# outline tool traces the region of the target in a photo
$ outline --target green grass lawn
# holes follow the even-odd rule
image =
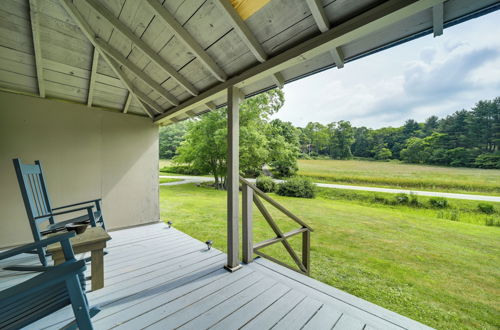
[[[461,329],[472,328],[499,329],[500,323],[500,228],[483,226],[440,219],[432,214],[414,212],[407,208],[379,205],[375,207],[355,201],[336,200],[320,197],[313,200],[272,196],[313,227],[311,251],[312,267],[312,277],[374,303],[434,327],[444,329]],[[213,239],[215,248],[226,251],[226,192],[188,184],[160,188],[161,218],[166,221],[171,220],[175,227],[202,241]],[[254,232],[255,242],[275,236],[255,208]],[[298,226],[273,209],[268,208],[284,231],[294,229]],[[262,251],[283,260],[291,261],[282,246],[274,245]],[[300,252],[300,235],[290,242]]]
[[[384,162],[353,160],[299,160],[299,174],[313,178],[315,181],[385,187],[397,187],[427,190],[434,190],[471,193],[500,194],[500,170],[494,170],[444,167],[436,166],[406,164],[399,162]]]

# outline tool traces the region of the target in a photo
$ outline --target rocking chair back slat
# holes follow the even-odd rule
[[[68,205],[56,208],[52,208],[41,164],[38,160],[33,164],[23,164],[20,159],[13,159],[14,166],[31,229],[35,241],[40,241],[44,235],[57,231],[65,230],[65,225],[72,222],[81,223],[90,223],[93,227],[98,223],[105,228],[99,199]],[[64,221],[56,222],[54,217],[58,215],[84,211],[88,211],[86,215],[74,217]],[[47,265],[46,255],[43,246],[37,250],[41,262],[43,266]],[[83,205],[87,205],[73,210],[67,208],[71,206]]]

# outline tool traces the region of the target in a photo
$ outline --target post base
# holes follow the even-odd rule
[[[225,269],[229,271],[230,272],[234,272],[242,268],[242,266],[240,265],[234,266],[236,267],[231,267],[227,265],[225,265],[224,268]]]

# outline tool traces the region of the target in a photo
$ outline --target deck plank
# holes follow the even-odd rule
[[[102,311],[93,318],[94,328],[99,329],[121,328],[126,329],[169,329],[173,328],[192,329],[208,328],[215,329],[332,329],[424,329],[428,327],[266,260],[258,259],[232,274],[223,269],[227,255],[215,249],[208,251],[205,244],[174,228],[168,228],[163,222],[148,225],[111,232],[112,239],[106,249],[109,253],[105,258],[105,288],[87,294],[90,305],[99,305]],[[72,309],[68,306],[31,325],[25,329],[58,329],[74,319]],[[25,280],[36,273],[0,271],[0,289]],[[9,261],[10,264],[39,264],[37,255],[25,255]]]

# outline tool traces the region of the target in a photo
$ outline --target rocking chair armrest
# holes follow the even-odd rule
[[[95,207],[93,206],[86,206],[84,207],[73,209],[58,212],[54,212],[49,214],[47,214],[35,217],[34,219],[36,220],[37,219],[49,217],[59,215],[76,212],[86,210],[92,212],[92,209]]]
[[[80,205],[84,204],[95,203],[99,202],[103,199],[99,198],[97,199],[95,199],[82,202],[71,204],[54,208],[51,209],[53,210],[57,210],[66,208]]]
[[[0,300],[13,299],[19,300],[24,295],[34,291],[35,290],[42,290],[62,281],[64,281],[67,277],[82,271],[86,269],[85,262],[84,260],[75,260],[67,262],[52,267],[38,275],[23,282],[0,292]]]
[[[6,259],[19,254],[29,252],[41,247],[46,246],[58,242],[65,241],[63,240],[69,241],[70,238],[75,236],[76,234],[74,231],[44,239],[37,242],[26,244],[22,246],[5,251],[0,253],[0,260]]]

